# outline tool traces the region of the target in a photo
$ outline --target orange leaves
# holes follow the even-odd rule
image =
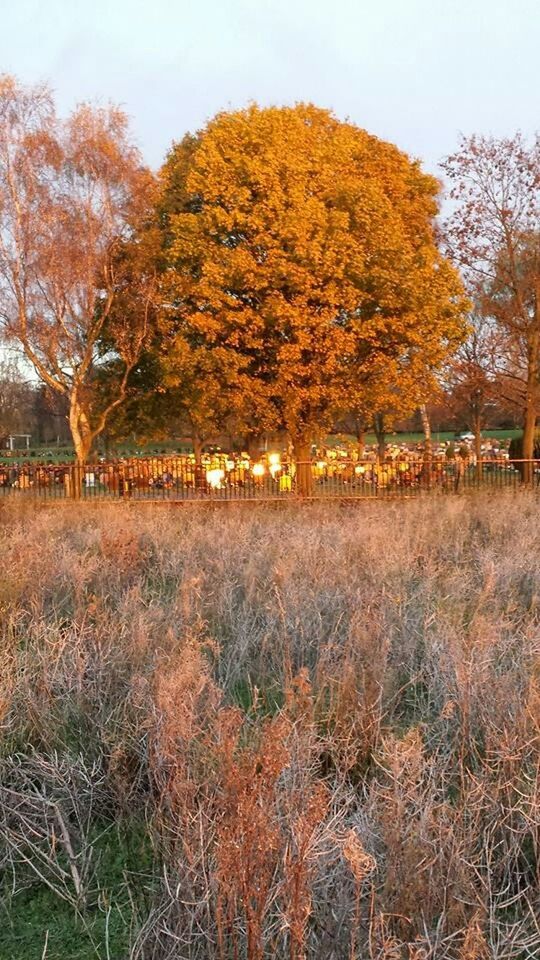
[[[174,148],[162,172],[163,208],[172,212],[165,225],[168,249],[167,285],[188,342],[193,338],[201,349],[214,350],[217,344],[235,354],[250,383],[263,383],[265,400],[257,415],[297,436],[324,427],[368,379],[374,356],[390,360],[384,390],[394,391],[393,366],[412,367],[415,378],[442,361],[449,344],[462,335],[463,302],[460,281],[435,248],[433,220],[438,184],[396,148],[310,104],[288,108],[249,109],[217,115],[200,135]]]

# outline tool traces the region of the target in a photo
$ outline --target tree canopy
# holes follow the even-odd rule
[[[161,217],[165,262],[162,278],[162,329],[166,353],[174,363],[174,351],[168,349],[180,338],[192,351],[220,353],[224,371],[232,367],[245,414],[255,415],[261,427],[287,429],[300,458],[307,456],[314,429],[327,427],[335,413],[359,403],[358,391],[369,393],[371,380],[381,405],[395,401],[396,377],[427,391],[434,372],[464,335],[466,302],[457,272],[439,252],[435,236],[439,183],[395,147],[315,106],[300,104],[294,107],[250,108],[217,115],[204,130],[174,146],[161,172]]]

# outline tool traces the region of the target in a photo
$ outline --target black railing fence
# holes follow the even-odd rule
[[[185,457],[162,456],[89,463],[82,467],[72,463],[12,463],[0,465],[0,496],[48,499],[136,500],[145,501],[218,501],[320,499],[353,499],[410,496],[431,492],[454,493],[474,489],[495,490],[537,486],[540,481],[540,461],[492,459],[476,463],[459,458],[448,460],[397,459],[378,463],[368,460],[315,460],[305,463],[282,460],[255,463],[224,458],[200,465]]]

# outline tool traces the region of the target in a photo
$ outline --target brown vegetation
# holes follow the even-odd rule
[[[477,497],[362,506],[355,511],[319,508],[294,511],[266,508],[209,512],[73,506],[35,511],[6,503],[1,514],[3,574],[0,598],[3,652],[0,679],[0,863],[14,904],[23,887],[51,889],[84,919],[96,898],[95,831],[141,822],[151,847],[151,864],[125,876],[131,895],[129,960],[301,958],[473,960],[534,957],[540,952],[539,912],[540,562],[540,523],[536,498],[501,496],[497,501]],[[107,945],[96,944],[96,956],[108,957]]]

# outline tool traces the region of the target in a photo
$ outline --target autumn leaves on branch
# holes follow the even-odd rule
[[[125,116],[114,108],[79,107],[66,121],[59,118],[47,88],[25,88],[9,77],[0,80],[0,313],[6,337],[19,344],[41,380],[68,399],[70,427],[80,463],[110,419],[151,433],[179,418],[190,423],[195,445],[216,432],[254,434],[276,429],[287,433],[300,461],[309,459],[312,439],[329,428],[339,415],[406,414],[427,400],[470,330],[471,301],[499,334],[498,374],[523,379],[526,446],[536,421],[540,318],[537,314],[538,267],[538,145],[530,152],[522,142],[466,141],[445,166],[459,203],[442,244],[437,224],[440,184],[397,148],[315,106],[250,108],[218,115],[201,131],[175,144],[156,178],[145,169],[130,137]]]

